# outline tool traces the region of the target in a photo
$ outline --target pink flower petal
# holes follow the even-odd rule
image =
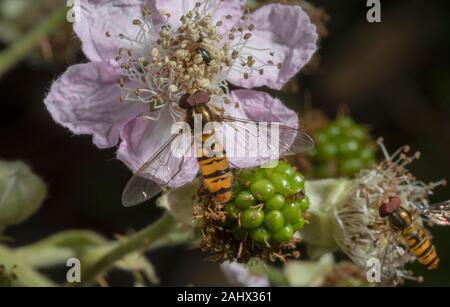
[[[161,116],[158,120],[151,120],[140,117],[131,120],[121,129],[121,137],[122,141],[117,154],[118,158],[123,161],[134,173],[140,168],[169,140],[172,135],[171,131],[174,121],[167,110],[168,106],[160,112]],[[193,180],[198,172],[198,168],[197,161],[195,157],[187,158],[181,166],[182,170],[168,185],[172,187],[177,187]],[[174,173],[179,169],[180,165],[177,158],[170,158],[170,165],[161,165],[157,170],[153,170],[149,173],[145,173],[147,176],[157,182],[165,182],[169,181]],[[173,155],[169,151],[167,155]]]
[[[315,26],[311,22],[309,18],[300,6],[292,6],[277,4],[270,4],[259,9],[250,15],[248,23],[256,25],[252,35],[242,53],[248,53],[265,63],[272,59],[275,66],[264,68],[264,75],[260,76],[257,72],[252,73],[247,80],[243,78],[243,74],[233,70],[228,76],[228,80],[234,84],[242,87],[249,88],[263,86],[267,86],[274,89],[281,89],[310,59],[316,50],[317,35]],[[275,55],[270,57],[269,50],[256,50],[250,48],[269,48]],[[282,66],[281,70],[276,67],[280,62]]]
[[[225,113],[232,117],[243,119],[248,119],[260,122],[272,122],[281,123],[286,126],[294,128],[298,128],[298,115],[292,110],[288,108],[278,99],[272,97],[266,93],[252,90],[236,90],[231,93],[232,104],[225,104]],[[258,148],[249,148],[248,140],[241,138],[227,138],[225,146],[229,160],[234,167],[245,168],[252,167],[260,165],[271,160],[260,156],[256,157],[255,156],[245,157],[245,150],[252,150],[252,154],[257,155]],[[235,108],[235,102],[239,102],[239,107]],[[292,143],[293,139],[284,140]]]
[[[220,33],[238,21],[241,15],[241,7],[245,4],[246,0],[228,0],[224,1],[216,0],[211,0],[209,5],[207,11],[204,10],[204,4],[201,8],[201,12],[203,13],[212,15],[212,20],[213,26],[218,20],[223,20],[224,27],[218,28],[218,33]],[[161,12],[170,13],[170,19],[168,20],[171,26],[175,29],[181,25],[180,20],[181,16],[185,14],[190,10],[194,8],[196,3],[201,2],[203,3],[207,1],[191,0],[156,0],[156,6]],[[230,15],[235,19],[228,20],[223,17]]]
[[[76,134],[89,134],[93,135],[93,141],[98,147],[103,148],[111,147],[117,144],[119,139],[119,128],[129,119],[145,111],[145,106],[141,104],[128,104],[119,102],[120,91],[116,83],[118,76],[117,72],[107,64],[91,62],[87,64],[80,64],[69,67],[65,73],[57,80],[54,82],[48,95],[44,101],[49,111],[56,122],[68,128]]]
[[[133,20],[138,18],[142,20],[144,3],[148,3],[149,8],[154,8],[154,0],[123,0],[119,1],[101,0],[79,0],[80,10],[79,21],[74,23],[74,30],[81,40],[83,50],[87,57],[92,61],[104,61],[110,63],[115,63],[114,59],[117,55],[120,47],[130,48],[129,43],[117,37],[118,34],[123,34],[131,38],[135,38],[139,30],[137,26],[132,25]],[[108,31],[112,37],[105,36]]]

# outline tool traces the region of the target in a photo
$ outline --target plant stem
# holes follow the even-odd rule
[[[116,262],[129,254],[138,250],[142,250],[151,248],[154,242],[166,236],[173,228],[176,224],[175,220],[167,211],[159,220],[133,235],[126,240],[115,247],[97,262],[87,269],[82,275],[83,280],[81,285],[86,286],[92,284],[97,276],[105,272]]]
[[[7,71],[13,67],[32,50],[41,39],[47,36],[59,28],[66,21],[67,7],[63,6],[50,15],[44,20],[33,30],[26,34],[15,43],[10,46],[0,54],[0,76],[4,75]]]

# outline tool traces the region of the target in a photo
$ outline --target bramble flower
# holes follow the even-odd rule
[[[251,13],[242,8],[246,1],[240,0],[199,0],[140,0],[130,1],[84,0],[80,2],[81,10],[80,21],[75,23],[74,29],[82,42],[84,52],[91,62],[72,66],[54,83],[45,101],[46,106],[56,121],[77,134],[91,134],[96,145],[101,148],[113,147],[119,143],[118,158],[135,171],[168,139],[173,122],[183,119],[183,113],[177,104],[183,94],[200,89],[208,92],[212,104],[221,108],[231,116],[256,120],[282,122],[295,128],[298,124],[297,114],[285,107],[279,100],[249,88],[263,86],[279,89],[307,63],[316,49],[317,34],[309,18],[300,7],[275,4],[265,6]],[[193,179],[198,169],[195,159],[186,159],[182,171],[170,185],[177,186]],[[239,167],[250,167],[258,163],[253,159],[236,161]],[[245,89],[230,92],[229,83]]]
[[[412,156],[408,156],[409,146],[404,146],[393,154],[389,154],[380,139],[378,143],[382,150],[385,160],[372,168],[361,171],[354,180],[342,179],[331,179],[312,181],[307,181],[305,187],[311,202],[310,211],[311,216],[310,223],[302,233],[302,240],[308,243],[311,257],[317,257],[325,252],[341,250],[355,263],[365,268],[368,264],[369,259],[377,259],[382,263],[381,273],[385,280],[401,281],[403,279],[421,279],[412,276],[412,272],[406,270],[404,265],[416,259],[405,249],[402,235],[395,235],[388,221],[380,216],[379,209],[380,205],[387,203],[390,197],[398,197],[401,201],[403,207],[411,212],[419,225],[424,224],[417,210],[428,205],[428,197],[432,194],[435,187],[445,184],[445,181],[427,184],[416,179],[406,168],[412,161],[419,158],[420,154],[416,153]]]

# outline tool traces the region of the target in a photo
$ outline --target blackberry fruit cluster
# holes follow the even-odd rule
[[[330,122],[325,126],[314,133],[315,147],[309,154],[314,166],[312,172],[314,177],[322,177],[344,176],[352,177],[362,169],[371,167],[375,163],[376,153],[376,147],[369,134],[366,128],[357,124],[348,116],[340,116],[334,121]]]
[[[231,230],[234,237],[238,240],[245,240],[249,238],[261,246],[269,246],[274,243],[279,244],[287,243],[292,240],[295,232],[303,228],[305,224],[304,214],[309,207],[309,200],[304,192],[304,177],[285,161],[280,161],[275,168],[257,168],[241,170],[236,175],[232,200],[225,207],[226,218],[225,227]]]

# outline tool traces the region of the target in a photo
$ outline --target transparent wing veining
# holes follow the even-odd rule
[[[422,214],[431,222],[437,225],[446,226],[450,226],[450,201],[445,201],[426,206],[421,213]]]
[[[315,146],[312,138],[301,129],[292,128],[278,123],[272,123],[258,122],[246,119],[242,119],[226,116],[221,116],[224,126],[226,135],[230,134],[229,129],[233,130],[236,143],[233,148],[235,152],[250,154],[257,152],[260,157],[266,157],[272,159],[277,159],[283,156],[301,153],[311,149]],[[229,141],[228,136],[225,141]]]
[[[190,143],[187,143],[184,135],[180,133],[171,136],[167,142],[140,168],[128,182],[123,191],[122,196],[122,203],[124,207],[129,207],[137,205],[156,196],[161,191],[161,187],[167,186],[181,170],[182,165],[190,148]]]

